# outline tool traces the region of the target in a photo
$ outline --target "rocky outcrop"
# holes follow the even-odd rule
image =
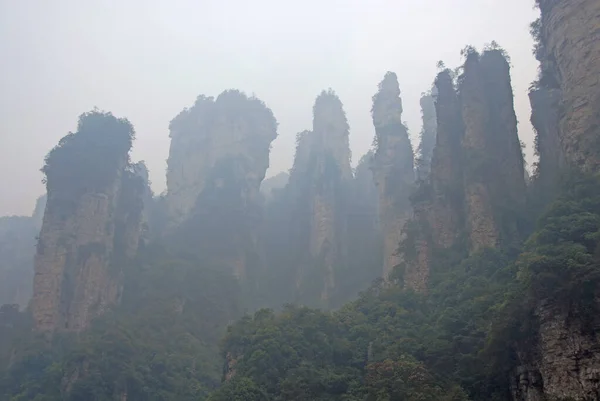
[[[93,318],[101,314],[119,301],[121,295],[123,262],[135,254],[140,233],[142,206],[140,201],[145,185],[141,179],[137,179],[129,166],[129,152],[133,138],[133,128],[127,120],[116,118],[110,114],[94,111],[80,116],[77,132],[68,134],[48,155],[44,169],[48,197],[35,257],[34,292],[31,307],[35,328],[39,331],[80,331],[86,329]]]
[[[257,265],[257,229],[261,218],[259,189],[269,164],[270,143],[277,137],[277,123],[271,111],[258,98],[248,97],[239,91],[231,90],[222,93],[216,98],[199,96],[192,108],[182,111],[170,124],[171,147],[168,162],[166,203],[168,212],[169,228],[174,245],[196,254],[203,258],[209,263],[229,270],[239,278],[246,277],[250,264]]]
[[[411,213],[410,195],[415,181],[414,164],[414,156],[407,130],[402,121],[402,103],[396,74],[389,71],[379,85],[379,91],[373,98],[372,116],[376,132],[376,146],[372,166],[374,177],[379,193],[379,212],[384,245],[383,278],[388,277],[392,270],[401,263],[402,259],[398,252],[399,245],[403,238],[403,228]]]
[[[541,56],[543,68],[551,71],[552,77],[551,81],[557,83],[562,92],[560,123],[560,138],[567,162],[586,171],[596,172],[600,163],[600,77],[597,72],[600,61],[600,3],[595,0],[537,0],[541,13],[541,23],[539,35],[542,49]]]

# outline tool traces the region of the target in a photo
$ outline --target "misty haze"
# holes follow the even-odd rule
[[[0,143],[2,195],[0,199],[0,401],[600,401],[600,29],[600,0],[312,1],[295,4],[283,1],[80,1],[0,0]]]

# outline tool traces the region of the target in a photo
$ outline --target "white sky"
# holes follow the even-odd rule
[[[69,131],[75,129],[78,115],[96,106],[130,120],[138,132],[132,159],[147,161],[155,193],[163,191],[169,144],[168,123],[183,108],[192,104],[198,94],[217,95],[225,89],[236,88],[265,100],[279,122],[279,137],[273,144],[268,177],[292,166],[295,133],[311,127],[313,101],[321,90],[332,87],[343,101],[351,128],[350,138],[354,164],[370,147],[374,133],[370,115],[371,97],[387,69],[398,73],[404,107],[404,118],[408,123],[415,147],[420,125],[419,95],[430,87],[437,71],[436,62],[442,59],[449,68],[460,64],[460,51],[467,43],[479,48],[495,39],[512,57],[512,78],[521,139],[527,144],[527,159],[532,162],[533,135],[529,120],[528,85],[535,79],[537,64],[531,54],[532,43],[527,25],[539,15],[531,0],[290,0],[0,0],[0,214],[30,214],[36,197],[44,192],[39,171],[46,153]]]

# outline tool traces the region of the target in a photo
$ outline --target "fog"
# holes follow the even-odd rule
[[[313,101],[322,89],[332,87],[343,101],[351,129],[353,164],[370,148],[374,133],[370,114],[371,98],[386,70],[397,72],[404,105],[404,113],[415,148],[420,128],[419,95],[431,87],[440,59],[450,68],[461,64],[460,51],[467,43],[479,48],[495,39],[512,56],[512,79],[521,140],[527,144],[526,157],[532,163],[533,143],[527,88],[536,75],[537,63],[531,54],[532,43],[527,25],[538,16],[531,0],[340,0],[291,2],[272,0],[241,1],[191,0],[152,1],[144,0],[59,0],[0,0],[0,181],[1,185],[0,214],[31,214],[36,197],[44,192],[40,170],[45,154],[69,131],[75,129],[78,115],[95,107],[129,118],[138,132],[132,159],[147,161],[155,193],[162,192],[169,146],[168,123],[185,106],[191,106],[198,94],[217,95],[224,89],[237,88],[264,100],[279,121],[279,137],[273,144],[268,177],[291,167],[296,133],[311,126]]]

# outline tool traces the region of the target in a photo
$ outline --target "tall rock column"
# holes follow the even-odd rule
[[[503,244],[518,243],[521,231],[519,224],[522,219],[518,214],[525,204],[525,178],[522,153],[517,132],[517,122],[514,110],[512,90],[508,62],[500,49],[488,49],[481,56],[472,49],[468,52],[459,86],[462,114],[465,130],[463,138],[465,190],[467,210],[467,230],[469,235],[471,251]]]
[[[430,179],[432,198],[430,228],[433,244],[440,249],[449,248],[456,244],[464,228],[464,207],[463,170],[462,165],[463,153],[461,144],[464,134],[464,126],[461,113],[461,108],[449,69],[438,74],[435,83],[437,91],[436,107],[437,123],[437,131],[436,142],[432,157]]]
[[[422,130],[420,136],[420,141],[418,151],[418,157],[416,161],[416,171],[418,180],[426,180],[429,175],[431,168],[431,161],[436,141],[437,129],[437,123],[435,103],[435,99],[437,96],[437,89],[435,86],[431,92],[423,95],[420,100],[422,119]]]
[[[254,275],[261,264],[258,249],[258,230],[261,220],[261,200],[259,190],[269,164],[270,143],[277,137],[277,123],[271,110],[259,99],[247,96],[236,90],[222,92],[216,99],[199,95],[193,107],[186,109],[173,119],[170,125],[171,135],[171,147],[168,161],[166,202],[169,216],[169,236],[173,245],[185,252],[196,254],[208,263],[228,270],[240,279]]]
[[[379,85],[379,90],[373,98],[372,116],[376,132],[376,147],[372,166],[374,177],[379,193],[380,204],[379,208],[381,227],[384,243],[384,256],[383,277],[387,278],[395,266],[399,265],[402,259],[397,250],[403,238],[403,230],[405,222],[410,218],[411,212],[410,195],[415,181],[414,164],[414,155],[406,127],[402,124],[402,103],[396,74],[389,71]]]
[[[122,285],[122,257],[132,257],[138,240],[132,237],[139,236],[139,218],[122,221],[121,217],[129,207],[138,208],[139,204],[130,205],[122,195],[129,192],[130,197],[137,198],[136,191],[130,187],[131,182],[124,183],[124,177],[128,175],[129,152],[134,135],[133,127],[127,120],[116,118],[110,114],[94,111],[80,116],[77,132],[67,134],[47,156],[44,168],[48,197],[35,258],[34,292],[31,307],[36,329],[40,331],[81,331],[88,327],[92,319],[120,301]],[[132,213],[141,216],[141,209]]]
[[[545,63],[551,65],[554,78],[562,91],[562,111],[560,121],[560,137],[567,161],[571,164],[587,171],[596,172],[600,164],[600,76],[598,72],[600,60],[600,3],[596,0],[537,0],[541,13],[541,28],[540,37],[544,52]]]
[[[499,242],[499,228],[496,224],[491,203],[492,199],[486,184],[489,179],[486,175],[488,152],[486,137],[487,125],[490,118],[484,90],[484,81],[478,53],[473,52],[468,54],[464,66],[464,73],[459,87],[463,121],[465,126],[465,133],[463,139],[463,143],[465,166],[465,194],[467,209],[467,228],[469,235],[471,250],[475,251],[487,247],[495,247]]]
[[[325,280],[321,296],[322,301],[328,300],[335,285],[335,272],[336,264],[341,264],[348,252],[345,248],[346,220],[343,212],[345,200],[343,194],[343,183],[352,180],[352,173],[350,165],[349,128],[341,101],[333,91],[324,92],[317,97],[313,110],[313,133],[314,139],[312,151],[315,152],[316,179],[312,202],[312,216],[310,240],[310,252],[323,266],[325,274]]]

